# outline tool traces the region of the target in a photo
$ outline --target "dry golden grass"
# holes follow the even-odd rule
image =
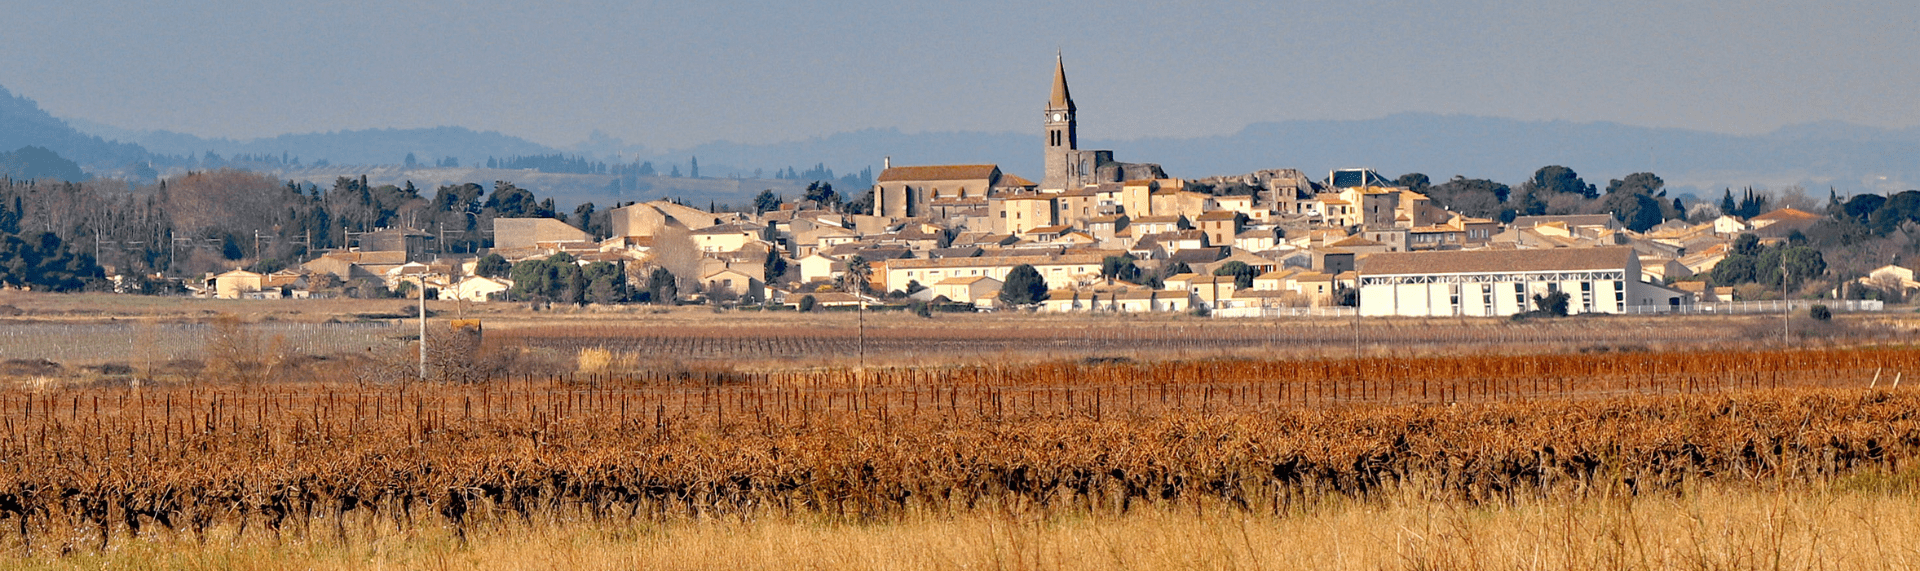
[[[1660,352],[1665,339],[1692,348],[1753,327],[1754,319],[1596,319],[1525,323],[1479,320],[1384,320],[1369,325],[1380,343],[1407,338],[1432,347],[1350,359],[1338,323],[1205,321],[1182,317],[875,317],[876,362],[916,366],[847,369],[852,315],[766,316],[625,308],[573,313],[490,317],[486,343],[434,356],[436,369],[509,347],[545,344],[555,376],[474,369],[470,384],[413,384],[411,359],[332,359],[333,370],[396,368],[401,374],[299,382],[19,383],[0,392],[0,567],[106,568],[1219,569],[1866,569],[1911,567],[1920,530],[1912,463],[1920,454],[1920,392],[1891,382],[1920,369],[1920,349],[1898,346]],[[1034,345],[1051,339],[1060,346],[943,355],[948,344]],[[1529,341],[1597,335],[1599,345],[1547,350]],[[779,352],[830,353],[817,362],[783,363]],[[1311,359],[1274,360],[1271,351],[1290,342]],[[1164,359],[1266,352],[1263,359]]]
[[[185,536],[161,537],[108,552],[11,561],[20,569],[468,569],[903,570],[1320,569],[1343,570],[1512,569],[1614,570],[1909,569],[1920,564],[1920,494],[1909,488],[1851,487],[1843,482],[1776,488],[1739,484],[1694,485],[1680,493],[1547,498],[1476,504],[1432,500],[1419,493],[1386,493],[1363,501],[1334,496],[1285,514],[1259,514],[1213,506],[1160,505],[1124,513],[1017,514],[984,510],[957,515],[914,515],[883,523],[825,522],[803,516],[629,524],[547,520],[475,530],[464,543],[443,527],[354,531],[348,541],[227,541],[221,532],[205,543]]]
[[[215,391],[192,389],[56,389],[0,393],[0,520],[0,554],[112,553],[166,538],[199,538],[231,544],[267,541],[362,543],[386,529],[402,537],[449,529],[462,536],[537,524],[662,527],[732,520],[902,524],[929,517],[959,521],[1001,513],[1026,518],[1116,518],[1154,509],[1237,512],[1243,517],[1284,518],[1353,500],[1360,510],[1382,502],[1472,507],[1672,495],[1698,485],[1779,485],[1855,480],[1920,459],[1920,393],[1852,388],[1718,389],[1711,393],[1568,399],[1511,398],[1444,406],[1323,402],[1301,407],[1200,384],[1148,386],[1129,408],[1109,389],[1110,409],[1069,377],[1065,390],[1016,385],[988,398],[990,387],[960,385],[913,395],[913,404],[876,399],[869,389],[774,387],[752,391],[693,385],[630,388],[531,383],[379,388],[238,385]],[[1866,480],[1849,488],[1906,490],[1905,479]],[[993,380],[991,372],[958,372],[960,379]],[[1202,362],[1187,374],[1208,374]]]

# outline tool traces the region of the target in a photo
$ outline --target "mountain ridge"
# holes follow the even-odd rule
[[[1919,186],[1920,128],[1882,128],[1830,120],[1785,126],[1765,134],[1739,135],[1608,122],[1540,121],[1469,115],[1410,112],[1356,120],[1299,120],[1255,122],[1231,134],[1192,137],[1082,138],[1082,148],[1111,149],[1119,161],[1161,163],[1171,175],[1186,178],[1236,175],[1263,169],[1297,168],[1314,177],[1336,168],[1369,167],[1389,176],[1421,171],[1437,182],[1457,175],[1516,184],[1544,165],[1565,165],[1597,185],[1639,171],[1658,173],[1677,193],[1718,194],[1719,187],[1833,187],[1845,193],[1889,193]],[[1041,160],[1039,132],[938,131],[909,133],[892,128],[861,129],[783,142],[745,144],[719,141],[673,150],[654,150],[596,133],[568,151],[504,133],[453,126],[404,129],[371,129],[289,134],[246,140],[208,138],[168,131],[130,131],[83,120],[54,118],[31,100],[0,88],[0,152],[30,145],[48,148],[86,167],[90,174],[126,173],[128,164],[154,161],[159,168],[208,168],[204,153],[299,158],[305,165],[393,165],[412,152],[421,165],[436,165],[440,157],[459,157],[462,167],[480,167],[487,156],[582,154],[603,162],[653,162],[657,171],[688,170],[697,157],[705,177],[773,178],[768,171],[822,165],[844,174],[883,165],[992,163],[1027,178],[1038,178]],[[1082,133],[1098,132],[1098,120],[1083,118]]]

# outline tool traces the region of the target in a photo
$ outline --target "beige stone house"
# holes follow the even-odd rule
[[[1000,280],[988,276],[950,277],[930,286],[934,295],[945,297],[954,302],[979,306],[991,304],[1002,288],[1003,284]]]
[[[743,300],[756,300],[763,299],[765,283],[756,277],[735,269],[722,269],[702,276],[701,280],[710,296],[715,291],[727,291]]]
[[[242,299],[249,293],[262,291],[264,284],[264,275],[244,270],[234,270],[214,276],[213,280],[215,284],[215,296],[219,299]]]

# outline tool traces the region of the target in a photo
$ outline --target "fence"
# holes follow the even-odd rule
[[[1337,307],[1247,307],[1215,308],[1209,313],[1214,317],[1244,318],[1253,317],[1353,317],[1356,308],[1335,306]]]
[[[1768,301],[1724,302],[1705,303],[1677,306],[1627,306],[1625,313],[1632,314],[1734,314],[1776,313],[1808,309],[1815,305],[1824,305],[1834,312],[1876,312],[1885,310],[1885,302],[1877,300],[1829,300],[1813,301],[1774,300]]]

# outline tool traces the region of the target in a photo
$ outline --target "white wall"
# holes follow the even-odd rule
[[[1435,283],[1362,286],[1360,294],[1362,316],[1509,316],[1533,309],[1532,297],[1545,295],[1556,288],[1568,294],[1568,310],[1569,314],[1588,313],[1621,313],[1625,305],[1636,305],[1634,289],[1640,282],[1595,279],[1581,280],[1473,283]]]

